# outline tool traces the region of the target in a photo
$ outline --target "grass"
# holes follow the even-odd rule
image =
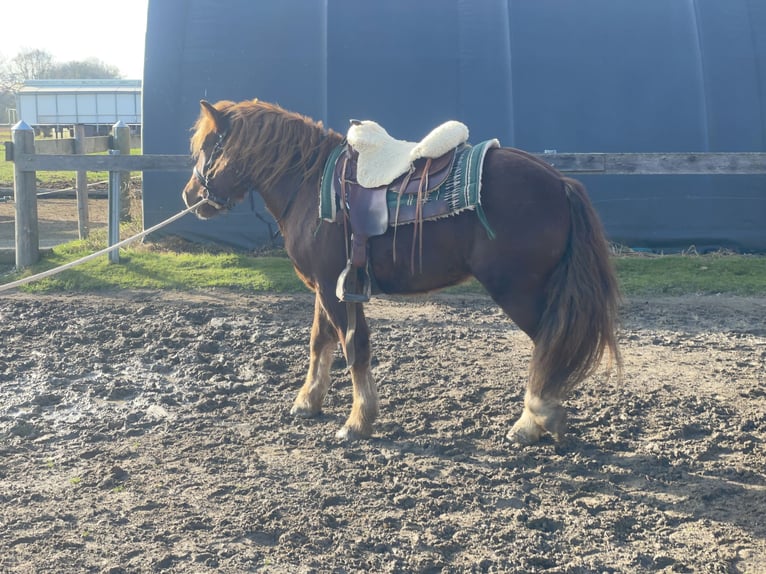
[[[232,252],[218,252],[195,248],[193,252],[180,251],[174,243],[172,248],[156,245],[141,245],[121,251],[119,264],[110,264],[106,256],[41,281],[29,284],[21,289],[30,292],[83,292],[122,289],[199,290],[223,289],[253,293],[264,292],[289,293],[306,292],[306,288],[296,275],[289,261],[283,254],[255,255]],[[625,296],[678,296],[694,294],[723,294],[747,296],[766,296],[766,256],[715,253],[703,255],[618,255],[613,258],[621,287]],[[85,241],[75,241],[58,246],[38,264],[20,275],[10,273],[0,279],[3,283],[59,266],[94,252],[106,245],[106,232],[101,230]],[[453,293],[483,293],[483,288],[474,280],[446,291]],[[129,226],[123,229],[123,238],[136,231]]]
[[[122,289],[205,290],[221,288],[249,292],[275,292],[290,293],[306,291],[306,287],[300,282],[286,258],[278,256],[255,257],[240,253],[213,253],[205,252],[187,253],[143,247],[121,251],[119,264],[108,263],[107,255],[47,279],[29,284],[22,288],[29,292],[75,291],[80,292]],[[89,254],[105,246],[105,239],[99,246],[93,238],[65,243],[55,248],[30,270],[13,279],[54,268]]]
[[[755,295],[766,295],[766,256],[722,254],[714,253],[705,255],[686,255],[638,256],[616,257],[615,262],[622,290],[628,295],[663,295],[714,294]]]

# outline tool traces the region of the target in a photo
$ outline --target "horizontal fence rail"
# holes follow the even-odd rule
[[[20,171],[74,171],[78,170],[91,171],[175,171],[189,169],[193,166],[190,155],[165,155],[161,154],[153,155],[96,156],[80,155],[50,155],[19,153],[13,153],[13,160]]]
[[[766,174],[766,153],[762,152],[728,153],[716,152],[704,153],[565,153],[535,154],[539,158],[563,172],[611,175],[749,175]]]

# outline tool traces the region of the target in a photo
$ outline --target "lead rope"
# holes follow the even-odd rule
[[[71,262],[50,270],[5,284],[0,285],[0,292],[7,291],[35,281],[41,280],[77,266],[129,244],[179,219],[190,212],[209,202],[206,198],[198,203],[163,221],[138,234],[126,239],[106,248]]]

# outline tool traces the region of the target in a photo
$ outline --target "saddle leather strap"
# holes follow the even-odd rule
[[[348,227],[349,219],[347,204],[348,199],[347,196],[346,180],[345,175],[349,160],[347,155],[343,157],[343,176],[340,181],[340,206],[343,217],[344,233],[344,244],[346,252],[346,261],[350,260],[351,256],[350,251],[350,239]]]
[[[357,303],[347,301],[346,306],[347,318],[344,345],[348,370],[350,371],[355,361],[355,348],[354,341],[356,329],[357,317]],[[344,156],[344,160],[341,182],[341,210],[343,214],[344,236],[344,244],[346,252],[346,261],[351,261],[351,254],[353,237],[349,232],[349,228],[348,197],[346,183],[346,172],[349,160],[348,156]],[[352,288],[356,288],[356,270],[352,270],[351,277]]]
[[[419,247],[419,270],[422,274],[423,233],[423,224],[424,220],[423,207],[426,198],[428,187],[429,170],[432,160],[431,158],[427,158],[422,179],[418,188],[416,200],[416,219],[413,225],[413,238],[411,252],[411,262],[410,269],[413,276],[415,273],[415,248],[417,243]]]
[[[396,263],[396,240],[398,227],[401,202],[403,196],[411,177],[414,172],[414,167],[412,167],[405,175],[397,195],[396,211],[394,220],[392,224],[394,227],[394,233],[392,243],[393,259],[393,263]]]
[[[350,371],[355,361],[355,356],[354,337],[356,329],[357,317],[357,306],[360,303],[346,302],[347,318],[347,324],[346,335],[344,343],[346,354],[347,366]]]

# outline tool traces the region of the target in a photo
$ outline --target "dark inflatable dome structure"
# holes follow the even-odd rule
[[[187,153],[190,129],[199,112],[199,100],[237,100],[258,98],[310,116],[343,133],[350,118],[375,119],[397,138],[418,140],[440,122],[453,118],[468,124],[473,142],[496,137],[504,144],[535,152],[741,152],[766,151],[766,2],[760,0],[420,0],[151,0],[149,4],[143,100],[144,154]],[[727,248],[745,251],[766,251],[766,176],[582,176],[612,241],[648,249]],[[217,242],[249,250],[269,244],[274,224],[256,197],[221,218],[203,222],[187,216],[163,231],[197,241]],[[146,172],[143,213],[147,228],[182,208],[180,192],[190,173]]]

